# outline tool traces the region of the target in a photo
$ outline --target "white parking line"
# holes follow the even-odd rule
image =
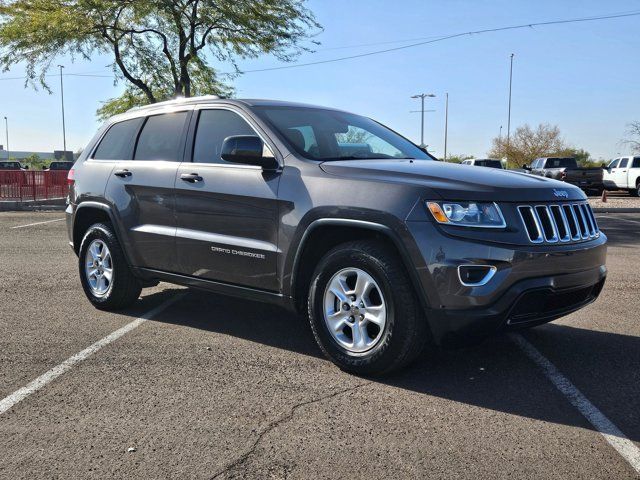
[[[57,219],[46,221],[31,223],[29,224],[10,227],[10,229],[15,229],[28,227],[37,225],[50,223],[65,220],[65,218],[60,218],[58,219]]]
[[[640,474],[640,449],[627,437],[595,406],[556,368],[554,364],[545,357],[529,342],[521,334],[510,334],[511,339],[529,358],[541,368],[546,376],[554,385],[569,401],[593,426],[620,455],[633,467],[636,472]]]
[[[150,318],[156,315],[183,297],[184,293],[173,296],[155,308],[149,311],[142,316],[115,331],[83,350],[75,354],[32,381],[25,386],[19,389],[0,401],[0,414],[4,413],[18,403],[45,386],[52,381],[72,368],[72,367],[139,326]]]
[[[631,219],[615,217],[601,216],[596,216],[597,219],[602,219],[613,220],[624,221],[634,223],[636,224],[640,224],[640,221]]]

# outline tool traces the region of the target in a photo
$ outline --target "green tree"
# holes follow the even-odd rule
[[[508,168],[519,168],[524,164],[529,164],[536,158],[548,156],[562,156],[562,152],[568,151],[569,147],[562,138],[559,128],[548,124],[540,124],[535,129],[525,124],[524,126],[518,127],[509,140],[504,136],[494,138],[492,142],[492,147],[487,156],[493,158],[507,158],[508,162]]]
[[[191,96],[205,94],[230,95],[233,89],[216,72],[212,62],[228,62],[239,75],[236,59],[257,57],[262,54],[270,54],[286,62],[310,47],[302,44],[320,27],[313,15],[305,6],[305,0],[0,0],[0,68],[6,71],[16,64],[26,64],[27,84],[48,88],[45,75],[57,58],[67,55],[88,60],[95,54],[110,55],[114,61],[111,65],[116,81],[126,81],[126,89],[121,97],[109,100],[100,108],[99,116],[108,116],[136,105],[152,103],[176,96]]]
[[[447,158],[447,162],[450,163],[460,163],[466,160],[475,158],[471,155],[462,154],[458,154],[456,155],[448,155]],[[443,160],[442,158],[439,160]]]

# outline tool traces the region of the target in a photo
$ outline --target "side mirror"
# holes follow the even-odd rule
[[[525,164],[523,164],[522,167],[522,169],[529,171],[533,170],[532,169],[529,165]]]
[[[258,136],[241,135],[228,137],[223,142],[221,154],[222,159],[229,162],[243,164],[260,166],[264,169],[272,170],[278,167],[276,159],[270,156],[264,156],[264,144]]]

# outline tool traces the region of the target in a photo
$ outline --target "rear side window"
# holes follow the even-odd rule
[[[128,160],[132,159],[135,138],[144,118],[137,118],[117,123],[111,126],[104,136],[94,154],[93,158],[101,160]]]
[[[245,120],[237,114],[231,111],[222,109],[201,110],[196,133],[193,155],[193,162],[198,163],[228,163],[220,157],[222,146],[224,139],[230,136],[243,135],[251,135],[256,136],[255,132]]]
[[[619,168],[626,168],[628,164],[628,158],[622,158],[620,161]]]
[[[149,116],[139,136],[135,151],[134,160],[154,160],[177,161],[181,161],[180,149],[181,141],[187,115],[187,112],[179,112],[175,113]]]
[[[634,157],[632,168],[640,168],[640,157]]]

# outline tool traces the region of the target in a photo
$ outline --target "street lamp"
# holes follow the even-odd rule
[[[64,100],[63,79],[63,75],[62,71],[64,67],[63,65],[57,65],[60,69],[60,74],[61,96],[62,115],[63,137],[63,156],[66,161],[66,134],[65,121]]]
[[[421,147],[424,147],[424,110],[424,101],[426,97],[432,98],[436,96],[434,94],[430,94],[420,93],[422,94],[417,94],[410,97],[415,99],[420,98],[421,100]]]
[[[8,118],[5,116],[4,115],[6,134],[6,142],[7,156],[7,160],[9,160],[10,156],[9,146],[9,142],[8,123]]]

